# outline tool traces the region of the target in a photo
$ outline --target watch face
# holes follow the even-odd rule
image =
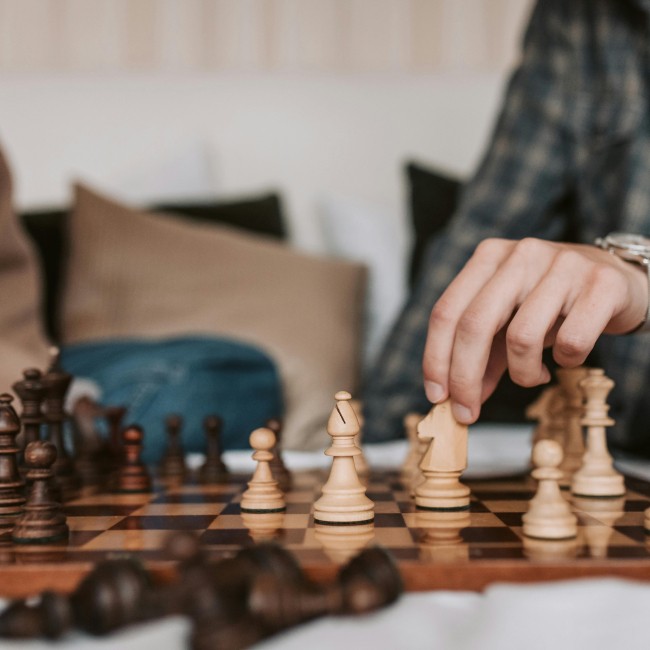
[[[615,233],[608,234],[605,240],[606,244],[611,247],[622,253],[628,253],[633,257],[641,256],[647,259],[650,257],[650,238],[640,235],[624,233]]]

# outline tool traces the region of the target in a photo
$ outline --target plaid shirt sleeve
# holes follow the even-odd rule
[[[466,187],[459,208],[450,225],[428,248],[418,283],[395,326],[373,371],[368,375],[364,393],[366,440],[378,441],[393,439],[402,435],[402,417],[410,411],[424,412],[430,408],[423,391],[421,364],[430,312],[435,302],[469,258],[480,241],[490,237],[520,238],[530,236],[550,239],[559,237],[566,226],[561,217],[550,209],[569,187],[573,172],[566,134],[571,130],[570,83],[575,38],[568,38],[568,33],[574,26],[564,0],[541,0],[536,6],[525,36],[522,60],[509,82],[502,110],[486,153],[475,175]]]

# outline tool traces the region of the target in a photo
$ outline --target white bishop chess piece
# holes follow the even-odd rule
[[[585,412],[580,423],[587,429],[586,446],[581,468],[573,475],[571,490],[575,496],[598,497],[619,497],[625,495],[626,490],[623,476],[613,468],[613,460],[607,449],[606,427],[614,424],[614,420],[608,416],[609,407],[605,400],[614,386],[614,381],[605,376],[602,369],[591,368],[588,372],[588,376],[579,383],[586,400]]]
[[[314,519],[316,524],[333,525],[365,525],[374,521],[374,504],[366,495],[366,489],[359,479],[354,460],[361,452],[354,442],[360,428],[355,412],[350,404],[351,396],[347,391],[341,391],[335,394],[336,404],[328,420],[327,430],[332,439],[332,446],[324,452],[333,459],[329,477],[322,489],[322,495],[314,505]]]
[[[284,496],[272,474],[269,463],[273,457],[272,450],[276,443],[276,437],[272,430],[267,428],[259,428],[252,432],[249,439],[251,447],[255,450],[252,456],[258,463],[247,489],[243,494],[240,506],[242,513],[272,513],[283,512],[286,508]]]
[[[523,534],[528,537],[547,540],[571,539],[577,536],[577,518],[572,512],[569,504],[561,494],[559,483],[564,473],[559,469],[563,455],[561,445],[555,441],[546,439],[537,442],[533,451],[533,460],[535,467],[531,475],[539,482],[537,492],[530,502],[528,511],[523,516]]]
[[[446,400],[434,406],[430,412],[418,425],[418,437],[428,445],[419,466],[423,478],[415,488],[415,503],[418,508],[432,510],[463,510],[469,508],[470,500],[470,490],[458,480],[467,466],[467,453],[468,427],[456,421],[452,414],[450,401]]]

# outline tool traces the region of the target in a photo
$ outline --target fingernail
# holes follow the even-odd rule
[[[463,405],[456,403],[452,403],[452,412],[455,418],[459,423],[466,424],[470,424],[472,421],[472,414],[471,410],[467,407]]]
[[[444,396],[444,390],[441,385],[431,381],[425,381],[424,384],[425,391],[427,398],[430,402],[435,403],[439,402]]]

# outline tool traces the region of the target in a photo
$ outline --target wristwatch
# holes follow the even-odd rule
[[[640,235],[618,232],[613,232],[602,238],[597,238],[594,243],[601,248],[615,255],[628,262],[641,265],[645,270],[648,277],[648,307],[644,319],[641,324],[629,333],[650,332],[650,238]]]

